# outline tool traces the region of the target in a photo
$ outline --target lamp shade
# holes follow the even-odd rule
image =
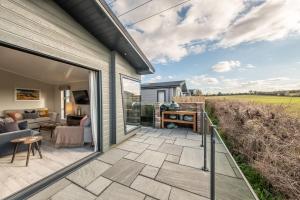
[[[66,114],[73,114],[74,110],[73,109],[73,103],[69,102],[67,103],[66,104]]]

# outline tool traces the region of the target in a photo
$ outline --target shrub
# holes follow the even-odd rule
[[[210,110],[218,119],[220,127],[227,141],[229,141],[233,154],[241,155],[255,169],[271,184],[275,191],[284,194],[286,199],[300,199],[300,121],[295,117],[288,115],[284,107],[280,106],[268,105],[225,100],[207,100],[207,105]]]

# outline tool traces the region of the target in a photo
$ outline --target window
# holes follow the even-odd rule
[[[158,90],[157,93],[157,102],[162,103],[164,103],[166,100],[166,91],[164,90]]]
[[[125,126],[126,132],[130,131],[140,126],[141,103],[141,97],[140,82],[128,78],[122,77],[122,85],[123,97],[122,95],[123,101],[123,105],[125,122]]]

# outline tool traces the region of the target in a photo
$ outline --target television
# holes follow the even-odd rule
[[[80,90],[76,91],[72,91],[74,99],[76,104],[82,105],[86,105],[90,103],[89,98],[88,91],[86,90]]]

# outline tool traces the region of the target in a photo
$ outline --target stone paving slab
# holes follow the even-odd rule
[[[233,177],[236,177],[236,174],[230,164],[225,154],[224,153],[220,153],[216,152],[215,157],[215,163],[216,173],[217,173]],[[210,168],[210,161],[209,156],[207,160],[208,166],[209,170]]]
[[[111,167],[111,165],[105,163],[97,160],[94,160],[80,168],[74,172],[67,176],[68,179],[83,187],[85,187],[89,184],[99,176],[105,171]]]
[[[54,200],[89,200],[93,200],[97,197],[96,196],[92,194],[78,186],[74,184],[71,184],[65,188],[57,193],[49,199]]]
[[[98,157],[98,160],[100,160],[107,163],[111,164],[115,164],[117,162],[129,153],[130,152],[119,149],[115,148],[110,150],[109,151],[102,155]]]
[[[186,147],[184,147],[183,150],[182,154],[180,158],[179,164],[194,167],[200,169],[203,167],[203,157],[204,151],[202,149],[198,149]]]
[[[150,146],[146,148],[150,150],[155,150],[159,149],[160,146],[158,145],[150,145]]]
[[[132,160],[135,160],[140,154],[135,153],[131,152],[128,154],[127,154],[124,158]]]
[[[174,143],[176,145],[184,146],[189,147],[200,147],[201,145],[201,141],[197,140],[193,140],[181,138],[177,138]]]
[[[45,200],[49,199],[49,198],[57,193],[72,183],[68,180],[64,178],[49,186],[45,189],[33,196],[28,199],[29,200]]]
[[[202,141],[202,135],[201,134],[193,133],[188,133],[186,137],[186,139],[194,140],[198,140]]]
[[[170,144],[174,144],[175,140],[169,139],[168,139],[164,142]]]
[[[173,163],[168,162],[164,162],[157,176],[156,175],[156,180],[158,180],[169,185],[184,189],[185,190],[198,194],[202,196],[209,197],[209,189],[210,177],[209,173],[203,172],[203,171]]]
[[[99,177],[86,187],[87,190],[94,194],[98,196],[101,192],[105,190],[112,182],[112,181],[101,176]]]
[[[119,161],[112,167],[103,173],[102,176],[109,179],[125,185],[129,186],[134,180],[144,167],[145,165],[141,163],[125,159],[122,159]]]
[[[170,194],[169,200],[208,200],[208,198],[197,195],[180,189],[176,188],[173,187]]]
[[[150,150],[145,150],[136,160],[136,161],[149,165],[156,167],[161,167],[161,166],[165,159],[167,155],[164,153],[162,153]]]
[[[143,169],[140,174],[146,176],[150,178],[153,178],[154,179],[157,174],[159,170],[159,168],[153,167],[149,165],[146,165]]]
[[[229,200],[233,200],[231,199],[238,200],[255,200],[255,199],[251,193],[250,190],[244,181],[241,179],[234,178],[218,174],[216,174],[216,199]]]
[[[177,163],[179,162],[180,157],[179,156],[171,155],[167,155],[166,159],[165,160],[170,162]]]
[[[132,183],[131,188],[133,188],[148,195],[156,198],[162,200],[166,200],[168,199],[171,188],[171,187],[165,184],[159,182],[152,179],[141,176],[138,176],[134,182]]]
[[[139,154],[143,152],[149,145],[150,144],[146,144],[132,141],[126,141],[124,142],[118,146],[117,147],[117,148],[128,151],[136,153],[140,153]]]
[[[99,200],[143,200],[145,197],[145,195],[130,188],[117,183],[113,183],[96,199]]]
[[[174,155],[179,156],[181,155],[183,148],[184,147],[172,144],[168,144],[166,143],[162,145],[161,145],[159,149],[157,150],[160,152]]]
[[[148,137],[143,143],[154,145],[160,146],[164,141],[164,139],[159,137],[155,138],[156,137]]]

